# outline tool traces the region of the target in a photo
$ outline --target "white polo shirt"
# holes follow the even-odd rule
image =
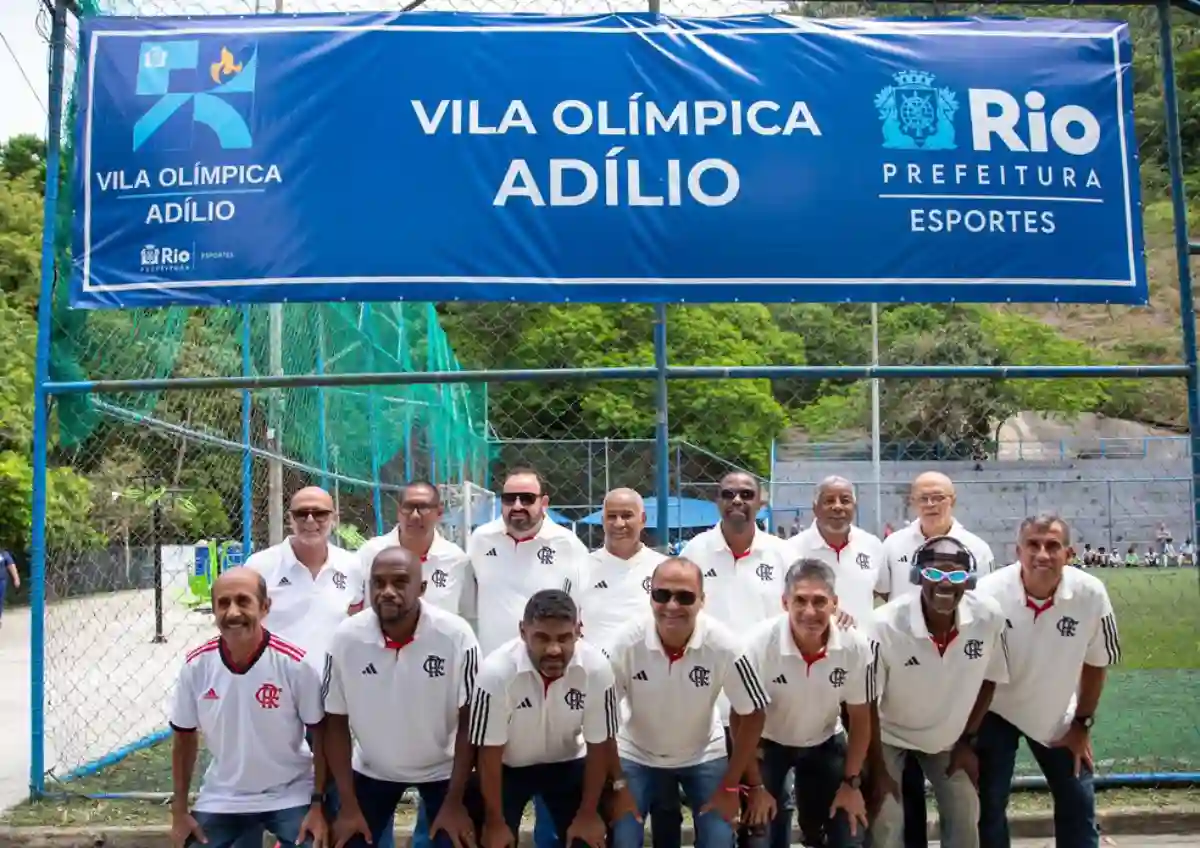
[[[1079,679],[1084,664],[1106,668],[1120,660],[1120,644],[1114,612],[1104,583],[1093,575],[1072,566],[1065,567],[1054,597],[1039,605],[1027,597],[1022,581],[1019,562],[1002,568],[980,581],[977,591],[997,601],[1006,619],[1010,669],[1010,681],[997,687],[990,709],[1045,746],[1050,744],[1065,733],[1075,712]]]
[[[1002,684],[1009,679],[1004,615],[995,601],[970,590],[964,594],[957,609],[957,627],[942,652],[929,633],[922,610],[920,594],[906,594],[875,610],[871,631],[877,654],[877,684],[880,692],[879,713],[881,740],[891,746],[934,754],[949,750],[961,736],[984,680]]]
[[[181,732],[197,731],[213,757],[204,775],[194,810],[212,813],[258,813],[309,805],[314,785],[313,757],[305,740],[306,726],[316,725],[324,718],[320,677],[313,663],[305,662],[303,650],[267,632],[262,646],[247,669],[236,669],[225,655],[220,638],[214,638],[188,653],[176,686],[170,720],[171,728]]]
[[[760,625],[748,638],[747,653],[765,685],[770,698],[763,737],[783,745],[804,748],[820,745],[842,730],[841,707],[843,703],[856,705],[867,704],[874,697],[874,662],[869,640],[860,628],[841,629],[832,623],[826,647],[814,656],[805,656],[798,648],[792,635],[789,618],[786,613]]]
[[[590,568],[581,593],[580,611],[584,637],[594,644],[603,646],[612,641],[620,630],[631,621],[647,614],[650,609],[649,593],[653,571],[667,557],[648,546],[644,546],[628,560],[617,557],[604,548],[591,552],[589,564]]]
[[[392,782],[421,783],[450,778],[460,708],[470,700],[479,664],[479,647],[469,625],[461,618],[422,600],[419,620],[412,640],[399,646],[386,639],[374,610],[368,608],[339,625],[331,642],[325,676],[325,710],[332,714],[347,715],[354,740],[353,769],[369,777]]]
[[[718,695],[724,693],[738,714],[749,714],[757,709],[766,709],[769,699],[758,672],[732,631],[702,611],[698,616],[692,638],[680,655],[668,655],[660,640],[650,613],[621,630],[608,651],[619,694],[626,700],[623,721],[617,737],[620,756],[649,767],[684,768],[726,756],[725,740],[717,705]]]
[[[876,591],[887,594],[892,598],[907,594],[917,593],[919,588],[910,581],[911,561],[916,552],[926,540],[918,519],[893,533],[884,540],[883,547],[885,562]],[[975,559],[976,572],[980,577],[994,570],[994,557],[988,544],[978,536],[966,530],[957,520],[953,520],[951,527],[947,534],[964,545]]]
[[[576,760],[586,755],[586,744],[597,745],[616,736],[618,722],[618,710],[612,669],[601,649],[580,639],[563,676],[552,681],[546,680],[532,663],[525,643],[519,637],[507,643],[486,658],[481,665],[470,713],[471,743],[482,746],[504,746],[503,763],[511,767]]]
[[[468,541],[467,552],[476,581],[478,602],[477,619],[480,646],[485,656],[520,634],[518,626],[529,598],[539,590],[558,589],[568,592],[578,605],[588,569],[588,550],[575,534],[546,518],[535,536],[519,541],[509,535],[501,518],[484,524],[472,533]]]
[[[426,554],[420,558],[422,566],[422,579],[427,583],[422,599],[448,612],[461,615],[464,586],[473,579],[465,552],[457,545],[443,536],[440,532],[435,531],[432,543]],[[401,546],[398,526],[387,534],[369,539],[358,551],[359,565],[363,578],[363,598],[369,599],[370,566],[376,556],[385,548]]]
[[[284,639],[304,649],[308,661],[321,668],[330,638],[338,625],[348,617],[350,608],[363,602],[362,583],[357,556],[329,542],[327,559],[315,577],[295,556],[290,537],[279,544],[255,553],[246,561],[245,566],[259,572],[264,578],[272,606],[263,625]]]
[[[815,523],[786,542],[790,564],[800,559],[811,558],[825,563],[834,570],[839,608],[859,622],[868,620],[875,606],[875,593],[885,591],[879,588],[884,582],[885,562],[882,542],[875,536],[857,527],[851,527],[846,545],[835,549],[827,543]]]

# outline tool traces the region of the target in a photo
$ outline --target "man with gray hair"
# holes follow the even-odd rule
[[[759,626],[748,639],[747,655],[766,685],[769,699],[760,749],[761,762],[752,765],[746,783],[761,784],[777,800],[785,791],[786,774],[794,768],[796,806],[829,821],[825,828],[825,845],[836,848],[861,844],[867,829],[867,812],[862,790],[862,774],[871,738],[871,703],[874,699],[874,667],[870,643],[860,628],[839,628],[834,615],[838,605],[837,576],[827,563],[808,557],[791,565],[786,574],[782,602],[786,612]],[[787,848],[791,843],[791,814],[782,803],[770,826],[770,848]],[[849,739],[842,721],[843,704],[848,715]]]
[[[875,594],[885,585],[883,544],[877,537],[854,525],[857,504],[854,486],[849,480],[838,476],[830,476],[821,481],[813,493],[813,523],[805,530],[788,541],[788,552],[793,559],[815,559],[827,564],[836,576],[838,586],[837,601],[839,609],[857,621],[866,621],[875,607]]]

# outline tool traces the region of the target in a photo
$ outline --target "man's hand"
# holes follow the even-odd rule
[[[850,836],[855,836],[860,826],[865,831],[868,826],[867,806],[861,791],[844,782],[839,785],[830,809],[830,819],[834,818],[839,810],[845,811],[848,819]]]
[[[444,832],[455,848],[475,848],[476,844],[474,828],[467,810],[461,801],[453,802],[447,800],[443,804],[430,826],[429,831],[432,840],[439,832]]]
[[[596,810],[579,810],[575,816],[566,833],[566,846],[573,845],[575,840],[581,841],[592,848],[605,848],[606,842],[606,828],[603,820]]]
[[[748,791],[746,822],[751,827],[760,825],[769,826],[775,817],[777,809],[776,799],[762,786],[755,786]]]
[[[201,844],[207,844],[207,839],[201,827],[194,817],[187,811],[172,813],[172,820],[170,837],[173,848],[184,848],[190,838]]]
[[[869,820],[873,820],[878,815],[881,808],[888,795],[898,802],[901,800],[901,791],[899,786],[881,763],[877,768],[873,768],[868,774],[867,791],[865,798]]]
[[[701,808],[700,813],[716,812],[727,822],[735,825],[739,823],[740,809],[740,787],[727,788],[722,786],[718,788],[711,798]]]
[[[13,583],[14,589],[20,589],[21,585],[21,580],[19,575],[13,575]]]
[[[1074,775],[1079,778],[1084,764],[1091,771],[1094,767],[1092,749],[1089,730],[1077,722],[1072,722],[1065,734],[1060,738],[1052,743],[1052,747],[1069,749],[1074,756]]]
[[[838,609],[837,614],[836,623],[838,627],[844,629],[851,628],[856,626],[856,620],[843,610]]]
[[[328,828],[322,808],[319,803],[315,803],[310,808],[301,823],[297,839],[297,844],[303,844],[309,836],[312,840],[312,848],[328,848]]]
[[[334,848],[342,848],[357,835],[361,835],[369,845],[373,843],[369,826],[356,802],[355,803],[349,806],[343,806],[339,812],[333,825],[333,832]]]
[[[643,822],[643,817],[640,813],[636,801],[627,786],[614,791],[609,811],[609,824],[614,825],[626,815],[630,815],[639,823]]]
[[[512,832],[503,820],[487,819],[484,824],[482,836],[482,848],[515,848],[516,840]]]
[[[954,746],[951,752],[949,764],[945,775],[950,778],[957,770],[965,773],[977,791],[979,784],[979,764],[978,757],[974,749],[963,740],[959,740]]]

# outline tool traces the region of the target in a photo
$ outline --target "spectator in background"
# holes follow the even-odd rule
[[[1131,544],[1128,548],[1125,556],[1124,563],[1125,567],[1136,567],[1140,564],[1140,560],[1136,550],[1136,545]]]
[[[14,590],[19,589],[21,584],[19,574],[14,559],[8,550],[0,550],[0,626],[2,626],[2,618],[7,587],[7,583],[11,582]]]
[[[1190,566],[1194,564],[1194,547],[1191,539],[1189,537],[1181,546],[1179,550],[1180,562],[1180,566]]]

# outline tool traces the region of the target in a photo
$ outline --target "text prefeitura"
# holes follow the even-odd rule
[[[729,205],[739,194],[740,178],[735,166],[721,158],[707,158],[690,164],[668,158],[664,175],[658,170],[646,180],[659,188],[653,192],[643,186],[641,162],[626,156],[623,145],[609,148],[601,164],[573,158],[550,158],[545,165],[514,158],[509,164],[492,203],[502,207],[514,200],[525,200],[535,206],[580,206],[601,198],[606,206],[681,206],[688,201],[710,207]],[[802,131],[818,137],[822,134],[805,102],[682,101],[668,106],[642,100],[638,92],[625,101],[589,103],[577,100],[561,100],[542,121],[562,136],[593,134],[610,137],[725,134],[736,135],[788,136]],[[425,135],[444,133],[458,135],[539,134],[539,127],[522,100],[511,100],[497,123],[478,101],[442,100],[431,107],[416,99],[410,104]]]

